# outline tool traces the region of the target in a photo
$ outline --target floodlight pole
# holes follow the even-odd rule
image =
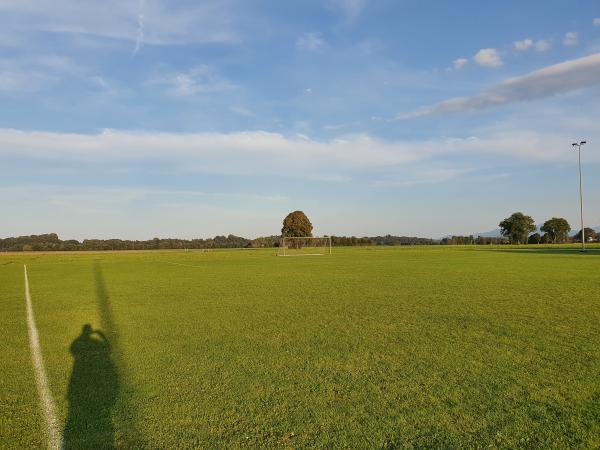
[[[582,246],[581,251],[584,252],[586,251],[585,244],[585,233],[584,229],[583,208],[583,198],[582,183],[581,160],[581,146],[586,144],[586,141],[580,141],[582,142],[572,144],[573,147],[577,147],[578,151],[578,157],[579,179],[580,203],[580,212],[581,234],[581,242]]]

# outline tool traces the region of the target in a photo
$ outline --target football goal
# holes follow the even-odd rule
[[[278,256],[308,256],[331,255],[332,253],[331,237],[327,236],[323,237],[282,237],[279,249]]]

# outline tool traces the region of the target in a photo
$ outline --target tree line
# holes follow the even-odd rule
[[[578,242],[582,242],[582,229],[572,237],[570,237],[571,227],[568,221],[564,218],[554,217],[545,221],[539,228],[543,235],[537,232],[537,227],[533,218],[520,212],[516,212],[499,223],[502,235],[507,238],[511,244],[531,244],[550,243],[554,244],[559,243]],[[593,229],[585,227],[583,232],[586,242],[598,241],[598,235]]]
[[[97,239],[71,240],[61,240],[55,232],[47,234],[13,237],[0,239],[0,251],[5,252],[36,251],[106,251],[129,250],[156,250],[179,249],[202,250],[236,248],[270,248],[279,247],[281,240],[281,236],[275,235],[249,239],[233,235],[221,236],[205,239],[166,239],[156,238],[148,240]],[[333,246],[408,245],[427,245],[440,244],[436,240],[424,238],[386,235],[373,237],[359,237],[331,236]]]
[[[55,232],[49,234],[13,237],[0,239],[0,251],[46,251],[131,250],[180,249],[205,249],[259,247],[270,247],[280,240],[280,236],[273,236],[263,237],[252,240],[233,235],[221,236],[205,239],[166,239],[156,238],[149,240],[94,239],[86,239],[82,241],[74,240],[61,240]]]
[[[156,238],[149,240],[96,239],[72,240],[61,240],[55,232],[47,234],[13,237],[0,239],[0,251],[93,251],[186,249],[197,250],[236,248],[267,248],[278,247],[281,242],[281,236],[275,235],[249,239],[230,234],[206,239],[166,239]],[[570,237],[571,226],[566,219],[554,217],[544,222],[540,229],[544,234],[538,233],[533,217],[517,212],[499,223],[502,237],[466,236],[454,236],[438,239],[390,235],[370,237],[362,237],[330,236],[332,246],[390,246],[413,245],[478,245],[525,244],[581,242],[581,230],[575,236]],[[294,211],[286,216],[283,223],[282,236],[311,237],[313,227],[310,221],[302,211]],[[585,239],[589,242],[598,240],[598,235],[593,229],[585,228]]]

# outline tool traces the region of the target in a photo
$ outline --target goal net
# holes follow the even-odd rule
[[[331,246],[331,238],[327,236],[323,237],[282,237],[278,254],[280,256],[306,256],[331,255],[332,251]]]

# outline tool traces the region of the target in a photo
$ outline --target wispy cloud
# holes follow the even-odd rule
[[[144,14],[145,0],[139,0],[139,10],[137,20],[137,33],[134,50],[133,51],[133,55],[136,55],[142,47],[144,38]]]
[[[350,127],[355,127],[360,125],[360,122],[356,121],[350,123],[328,124],[322,126],[323,129],[329,131],[337,131],[349,128]]]
[[[551,49],[551,43],[547,40],[539,40],[535,42],[535,50],[538,52],[543,52],[547,51]]]
[[[213,67],[202,65],[183,72],[170,73],[153,78],[147,83],[164,86],[167,94],[174,97],[183,98],[192,97],[198,95],[226,91],[238,88],[237,86],[221,76],[217,72]]]
[[[411,113],[398,115],[399,119],[428,116],[436,114],[469,111],[475,111],[510,103],[539,99],[591,86],[600,85],[600,52],[592,55],[577,59],[567,61],[538,70],[523,76],[511,78],[479,94],[469,97],[459,97],[450,99],[429,107],[425,107]]]
[[[229,111],[233,112],[242,116],[249,117],[255,117],[255,115],[252,111],[245,107],[240,105],[232,105],[234,106],[230,106]]]
[[[359,16],[365,7],[366,5],[366,0],[329,0],[329,3],[333,9],[339,11],[345,18],[349,22],[354,22]]]
[[[195,2],[185,9],[171,7],[171,3],[164,0],[155,0],[147,3],[143,0],[138,2],[115,0],[108,0],[100,2],[82,2],[75,0],[38,0],[34,1],[8,1],[0,2],[0,24],[4,25],[5,32],[11,32],[15,29],[13,24],[19,24],[19,31],[41,31],[53,33],[96,36],[104,38],[131,41],[139,51],[142,44],[157,45],[195,43],[235,43],[241,39],[236,30],[234,13],[236,9],[229,0],[207,0],[200,2]]]
[[[570,142],[570,135],[546,130],[541,132],[525,131],[513,128],[482,130],[477,137],[455,138],[435,138],[424,140],[383,140],[364,134],[353,134],[327,140],[316,140],[304,135],[289,136],[261,131],[230,133],[167,133],[106,130],[97,134],[79,134],[40,132],[0,129],[0,157],[9,160],[43,161],[68,162],[69,166],[100,162],[106,167],[135,168],[141,163],[148,167],[155,166],[175,171],[194,171],[227,175],[280,176],[283,172],[287,176],[336,180],[351,178],[357,173],[366,176],[384,173],[396,173],[400,167],[408,168],[433,158],[437,162],[438,176],[446,169],[439,165],[440,157],[456,155],[498,156],[504,158],[508,156],[541,161],[560,161],[571,156],[560,143]],[[586,134],[591,140],[596,133],[593,123]]]
[[[564,38],[563,43],[566,46],[574,46],[578,44],[579,42],[579,37],[577,32],[573,32],[571,31],[566,33]]]
[[[453,61],[453,67],[455,70],[459,70],[466,66],[468,63],[468,59],[464,58],[458,58]]]
[[[267,195],[244,192],[217,192],[190,190],[166,189],[159,189],[147,187],[95,186],[81,185],[77,186],[61,185],[33,184],[35,185],[17,185],[0,187],[0,191],[6,193],[18,193],[29,192],[38,195],[48,195],[55,199],[61,199],[61,203],[67,204],[77,201],[90,200],[90,198],[103,198],[109,206],[114,201],[128,203],[150,197],[155,200],[159,197],[176,197],[180,200],[184,198],[211,198],[251,200],[279,202],[288,200],[286,196],[278,195]]]
[[[456,179],[474,172],[475,168],[442,168],[420,169],[412,170],[403,177],[395,177],[390,179],[378,180],[372,183],[375,187],[406,187],[430,184],[435,184],[444,183]]]
[[[297,38],[296,43],[296,48],[303,50],[317,51],[323,48],[325,44],[322,33],[318,32],[309,32],[303,34]]]
[[[524,52],[533,49],[538,52],[543,52],[549,50],[551,46],[549,41],[543,39],[535,41],[528,38],[523,40],[513,42],[514,49],[518,51]]]
[[[600,26],[600,18],[594,18],[593,21],[593,25],[596,26]]]
[[[16,95],[37,92],[46,87],[55,85],[63,79],[74,76],[79,76],[86,73],[86,69],[69,58],[55,55],[42,55],[44,56],[27,57],[16,59],[0,59],[0,94]]]
[[[196,133],[192,134],[139,132],[105,130],[97,135],[0,130],[0,156],[43,160],[118,163],[122,167],[138,163],[168,165],[179,170],[188,170],[222,174],[255,175],[265,174],[304,177],[316,177],[333,179],[356,170],[402,164],[422,158],[423,154],[416,153],[410,145],[384,141],[365,135],[353,135],[325,141],[314,140],[304,135],[285,136],[281,134],[258,131],[233,133]]]
[[[513,44],[515,49],[519,51],[525,51],[529,49],[533,46],[533,40],[528,38],[520,41],[515,41]]]
[[[492,48],[485,48],[478,51],[473,58],[476,63],[482,66],[495,68],[504,65],[500,55],[496,49]]]
[[[110,87],[108,83],[103,77],[97,76],[92,76],[91,78],[90,76],[90,81],[97,86],[103,89],[109,89]]]

